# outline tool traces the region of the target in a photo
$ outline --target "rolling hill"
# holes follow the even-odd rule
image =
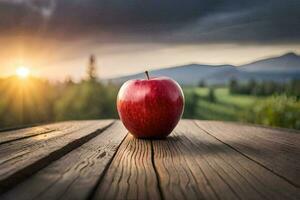
[[[300,56],[294,53],[288,53],[278,57],[274,57],[256,61],[251,63],[239,66],[227,65],[212,65],[190,64],[186,65],[178,66],[155,70],[150,71],[151,76],[168,76],[176,80],[183,85],[196,85],[203,80],[206,84],[213,85],[220,85],[228,83],[229,80],[233,78],[237,79],[240,81],[247,81],[250,79],[254,79],[260,81],[266,81],[285,82],[294,79],[300,79]],[[139,73],[137,74],[114,78],[108,80],[116,84],[120,84],[128,80],[133,79],[141,79],[145,78],[144,73]]]

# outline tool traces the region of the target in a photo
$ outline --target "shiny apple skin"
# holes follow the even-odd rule
[[[124,125],[131,134],[137,138],[164,138],[169,135],[178,123],[183,113],[184,107],[184,96],[181,88],[177,82],[170,78],[166,77],[157,77],[159,78],[154,78],[142,80],[131,80],[124,83],[119,91],[117,101],[117,107],[120,118]]]

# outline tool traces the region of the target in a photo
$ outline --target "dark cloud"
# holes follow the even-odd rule
[[[300,42],[300,0],[264,0],[183,0],[126,0],[87,0],[83,1],[79,0],[0,0],[0,35],[10,34],[31,35],[61,39],[76,39],[86,37],[94,38],[100,41],[132,41],[182,43],[190,43],[229,42],[242,43],[246,42],[253,43],[279,43]]]

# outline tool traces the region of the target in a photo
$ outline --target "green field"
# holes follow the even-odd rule
[[[264,99],[263,97],[259,97],[248,95],[234,95],[230,94],[228,88],[216,88],[214,91],[215,97],[215,101],[213,102],[208,98],[209,88],[198,88],[192,87],[194,88],[184,88],[186,99],[190,99],[187,101],[192,101],[196,100],[191,108],[188,107],[184,116],[184,117],[189,118],[189,117],[194,118],[212,120],[240,121],[242,121],[242,116],[246,110],[254,104],[257,100]],[[194,109],[192,112],[192,117],[189,112],[192,111],[188,109]],[[197,97],[192,98],[191,95],[194,95],[197,94]]]

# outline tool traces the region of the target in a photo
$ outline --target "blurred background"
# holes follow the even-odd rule
[[[143,71],[148,70],[151,76],[169,76],[179,82],[183,88],[186,99],[184,118],[211,120],[236,121],[296,129],[300,128],[300,0],[268,0],[264,1],[254,0],[189,0],[183,1],[175,0],[115,1],[99,0],[0,0],[0,129],[12,127],[67,120],[118,118],[115,103],[118,90],[125,81],[130,79],[145,78]]]

